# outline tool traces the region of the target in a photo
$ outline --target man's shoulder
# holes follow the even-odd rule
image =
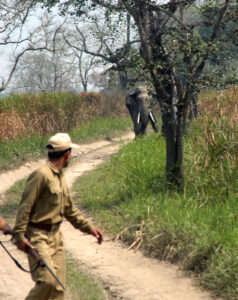
[[[52,167],[48,161],[46,162],[42,165],[41,165],[37,171],[38,172],[44,176],[47,177],[52,177],[53,173],[54,173]]]
[[[45,163],[43,164],[38,168],[32,172],[30,176],[34,176],[41,177],[41,176],[45,177],[45,176],[47,177],[50,173],[50,169],[48,165],[46,164],[48,163]]]

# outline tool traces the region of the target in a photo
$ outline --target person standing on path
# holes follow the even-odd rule
[[[80,147],[72,143],[70,136],[66,133],[58,133],[49,139],[47,144],[48,154],[48,161],[37,170],[30,175],[27,181],[17,213],[15,225],[13,230],[18,249],[27,252],[27,247],[36,248],[40,255],[46,263],[53,271],[62,283],[65,284],[65,260],[62,234],[60,230],[60,226],[64,217],[77,229],[83,232],[93,235],[97,240],[100,245],[103,240],[103,236],[102,232],[91,224],[87,219],[83,217],[78,209],[74,206],[63,174],[62,169],[67,167],[71,158],[71,149]],[[60,285],[52,276],[47,269],[43,267],[32,273],[32,278],[36,284],[30,291],[25,300],[60,300],[64,299],[64,290]],[[35,260],[28,254],[30,269],[34,270],[36,266]]]

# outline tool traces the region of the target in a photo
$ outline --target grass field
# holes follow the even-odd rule
[[[238,241],[238,179],[237,175],[238,163],[238,120],[237,87],[218,93],[205,93],[200,96],[200,109],[201,115],[189,126],[185,140],[185,184],[183,192],[179,192],[166,189],[165,178],[165,144],[162,137],[154,134],[134,141],[124,147],[108,162],[97,169],[78,179],[74,187],[77,197],[80,201],[79,205],[89,210],[92,215],[101,223],[107,233],[122,239],[126,243],[136,249],[140,249],[147,255],[179,264],[183,269],[195,276],[201,285],[228,300],[236,300],[238,292],[238,261],[237,257]],[[14,196],[3,209],[2,213],[6,215],[15,209]],[[78,128],[71,134],[77,142]],[[17,151],[21,147],[15,144]],[[7,161],[13,160],[16,155]],[[78,136],[83,137],[82,132]]]
[[[83,177],[79,178],[74,187],[81,205],[90,211],[111,235],[119,237],[134,248],[140,248],[147,255],[177,263],[185,270],[196,276],[197,280],[201,285],[228,300],[236,300],[238,293],[238,262],[237,258],[238,240],[238,180],[237,171],[238,167],[237,112],[237,89],[224,91],[220,94],[214,93],[202,95],[200,107],[202,114],[198,119],[191,124],[185,139],[185,187],[183,192],[178,192],[166,189],[165,178],[165,146],[163,138],[156,135],[151,135],[133,142],[124,147],[107,163]]]

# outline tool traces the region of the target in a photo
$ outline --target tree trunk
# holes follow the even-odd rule
[[[124,71],[119,71],[119,76],[120,84],[122,91],[126,91],[128,86],[128,82],[129,82],[127,71],[126,70]]]
[[[176,138],[175,147],[176,151],[175,160],[175,168],[174,173],[175,183],[178,187],[182,189],[184,184],[184,140],[183,120],[183,116],[182,112],[178,112],[177,119]]]
[[[198,105],[197,94],[193,94],[192,98],[190,102],[189,118],[190,122],[193,118],[197,118],[198,116]]]
[[[87,92],[87,83],[83,81],[82,83],[84,91],[85,92]]]
[[[172,101],[168,101],[166,104],[166,108],[164,107],[162,116],[164,129],[165,133],[166,147],[166,179],[169,186],[175,185],[180,189],[182,189],[183,185],[184,166],[183,161],[183,139],[184,135],[183,126],[183,107],[178,107],[177,117],[175,120],[174,117],[172,103]]]

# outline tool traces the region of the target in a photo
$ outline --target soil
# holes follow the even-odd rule
[[[140,300],[208,300],[214,299],[209,293],[195,286],[193,280],[189,278],[176,266],[166,262],[162,262],[157,260],[144,257],[140,251],[129,250],[119,241],[113,242],[104,232],[104,241],[102,245],[98,245],[94,237],[86,235],[75,229],[68,222],[63,222],[62,229],[64,235],[66,252],[77,261],[78,265],[102,284],[106,291],[106,298],[111,299]],[[122,144],[130,141],[135,137],[132,132],[120,138],[109,138],[103,141],[99,141],[83,145],[74,153],[73,162],[67,169],[65,173],[68,184],[71,188],[74,181],[78,176],[82,176],[84,172],[95,168],[101,163],[109,159],[111,154],[115,153]],[[30,275],[21,271],[16,266],[1,246],[0,249],[0,299],[9,300],[21,300],[25,298],[29,291],[34,285]],[[26,177],[34,170],[46,160],[39,160],[41,161],[28,163],[21,168],[0,174],[0,205],[4,200],[4,192],[8,189],[18,180]],[[10,242],[8,237],[6,237],[1,234],[0,239],[12,254],[15,257],[28,269],[28,266],[25,254],[17,250],[15,246]],[[66,293],[66,300],[70,299],[70,295],[68,291]]]

